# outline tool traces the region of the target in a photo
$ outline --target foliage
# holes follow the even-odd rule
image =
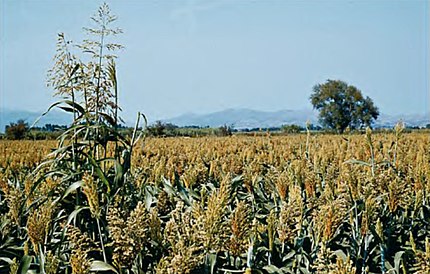
[[[151,136],[157,137],[166,136],[175,136],[179,135],[178,128],[179,127],[175,125],[170,123],[164,123],[160,121],[156,121],[153,125],[148,126],[147,131],[148,129],[148,134]]]
[[[313,87],[313,92],[310,97],[311,102],[314,108],[320,111],[319,116],[321,125],[343,132],[348,127],[352,129],[359,128],[363,126],[371,126],[372,121],[379,116],[378,108],[374,105],[372,100],[368,97],[364,98],[360,90],[353,86],[338,80],[328,80],[323,84],[318,84]]]
[[[284,133],[299,133],[304,130],[306,130],[303,127],[293,124],[289,125],[283,125],[281,129]]]
[[[11,123],[5,127],[5,134],[7,139],[14,140],[19,140],[24,139],[29,128],[28,123],[27,123],[23,120],[18,120],[17,123]]]
[[[222,126],[220,126],[217,131],[217,135],[220,136],[231,136],[233,131],[233,127],[232,126],[224,125]]]

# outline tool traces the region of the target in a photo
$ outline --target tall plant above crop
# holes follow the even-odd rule
[[[47,83],[48,87],[52,87],[55,91],[54,95],[60,96],[74,100],[75,96],[75,88],[76,82],[72,77],[76,71],[78,65],[78,61],[76,56],[71,53],[71,46],[73,46],[72,41],[66,39],[64,33],[59,33],[57,38],[56,53],[54,57],[55,62],[52,68],[48,72],[48,79]]]
[[[62,220],[66,219],[69,225],[72,221],[79,230],[87,232],[93,242],[97,242],[101,248],[98,253],[91,257],[91,260],[102,260],[106,265],[113,248],[105,245],[109,238],[107,215],[113,201],[132,189],[131,162],[132,149],[142,134],[136,134],[140,117],[144,116],[139,113],[135,129],[131,137],[124,137],[118,131],[118,96],[115,54],[122,46],[111,41],[115,35],[122,33],[121,29],[113,27],[116,17],[111,12],[107,4],[103,4],[92,18],[93,26],[83,29],[88,36],[81,44],[75,45],[62,33],[58,34],[57,48],[52,69],[48,73],[48,85],[55,90],[54,95],[63,97],[51,106],[48,111],[57,106],[67,112],[73,113],[73,123],[60,135],[58,147],[31,173],[37,179],[29,189],[29,196],[39,192],[45,181],[51,180],[58,181],[61,186],[60,191],[47,193],[44,201],[34,205],[33,216],[47,203],[52,203],[52,208],[61,210],[51,213],[62,215],[50,224],[51,228],[67,228]],[[64,267],[74,269],[77,265],[77,253],[64,242],[64,238],[52,238],[40,239],[33,236],[32,242],[35,255],[46,251],[35,244],[46,246],[56,241],[64,245],[67,249],[60,251],[71,256],[67,262],[63,262]],[[128,195],[127,199],[129,204],[137,204],[132,195]],[[53,233],[50,229],[46,234]],[[39,256],[43,259],[44,253]]]
[[[118,90],[115,59],[118,57],[114,54],[124,46],[112,41],[115,36],[122,33],[121,29],[113,26],[117,18],[111,12],[109,7],[105,2],[91,18],[94,26],[83,28],[87,35],[81,44],[74,45],[71,41],[67,40],[62,32],[58,36],[54,67],[49,70],[48,86],[53,87],[55,91],[54,95],[61,96],[65,99],[53,104],[49,109],[58,106],[65,111],[73,113],[73,124],[60,137],[60,148],[53,152],[52,156],[57,159],[50,168],[60,168],[64,174],[69,174],[72,182],[82,177],[84,173],[91,177],[97,175],[95,179],[100,180],[106,187],[109,192],[113,184],[119,187],[124,184],[123,179],[130,167],[130,159],[133,146],[139,138],[135,131],[131,138],[124,138],[117,130],[119,120]],[[108,154],[108,143],[115,144],[115,152]],[[144,115],[138,114],[139,118]]]
[[[118,95],[115,58],[117,58],[116,52],[124,47],[120,44],[113,42],[113,38],[117,35],[122,33],[122,29],[112,26],[118,18],[112,14],[108,5],[105,2],[91,18],[94,26],[83,28],[87,36],[80,44],[73,44],[72,41],[66,39],[64,33],[58,33],[56,53],[54,57],[54,65],[48,72],[48,86],[55,90],[54,95],[62,97],[71,101],[74,114],[74,122],[81,122],[77,113],[76,104],[85,105],[82,109],[86,112],[85,119],[98,123],[104,120],[111,124],[118,124]],[[78,54],[77,50],[80,50],[82,54]]]
[[[120,28],[116,28],[112,25],[117,20],[116,16],[112,14],[108,5],[105,2],[91,18],[94,24],[94,27],[85,27],[84,29],[88,36],[79,47],[82,51],[90,56],[90,60],[87,67],[92,69],[87,72],[91,73],[93,84],[87,98],[88,109],[95,112],[97,122],[100,119],[99,112],[105,112],[112,111],[112,114],[117,115],[118,103],[118,96],[116,86],[116,74],[114,61],[117,57],[114,52],[124,47],[122,45],[113,42],[111,38],[123,32]]]

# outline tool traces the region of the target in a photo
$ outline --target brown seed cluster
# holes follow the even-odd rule
[[[87,172],[85,172],[82,178],[83,185],[82,186],[82,190],[86,197],[90,208],[91,213],[94,218],[99,219],[100,217],[101,209],[99,203],[98,191],[98,187],[97,182],[91,174]]]
[[[151,215],[146,209],[143,203],[139,202],[136,207],[127,218],[124,218],[127,214],[117,207],[111,208],[107,216],[108,224],[109,222],[110,237],[112,238],[113,254],[113,260],[115,264],[121,267],[129,267],[137,255],[142,251],[149,240],[150,230],[150,223],[155,225],[156,221],[156,217]]]
[[[86,234],[81,232],[78,228],[69,225],[67,228],[67,236],[70,242],[70,246],[72,250],[69,261],[73,274],[86,274],[90,273],[91,259],[88,254],[92,251],[99,251],[97,244]]]
[[[38,208],[32,211],[29,216],[27,222],[28,235],[35,251],[37,254],[39,251],[39,246],[45,242],[45,238],[48,234],[51,226],[52,215],[55,207],[52,201],[47,201]]]

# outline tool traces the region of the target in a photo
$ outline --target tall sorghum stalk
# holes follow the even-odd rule
[[[110,60],[108,64],[108,73],[109,79],[112,83],[112,84],[114,91],[114,97],[115,103],[114,101],[115,106],[114,111],[114,124],[115,130],[117,133],[118,127],[118,107],[119,109],[118,100],[118,88],[116,70],[115,60]],[[118,141],[115,141],[115,153],[116,153],[118,145]]]
[[[368,128],[367,126],[366,131],[366,137],[367,141],[370,151],[370,157],[371,157],[370,161],[371,167],[372,177],[375,177],[375,160],[374,149],[372,139],[372,131],[369,126]]]
[[[375,228],[376,232],[380,239],[381,240],[379,244],[380,251],[381,261],[380,260],[381,273],[384,274],[386,273],[385,268],[385,251],[384,236],[384,230],[383,225],[380,219],[378,218]]]
[[[102,119],[112,111],[115,115],[114,120],[117,124],[118,116],[118,95],[116,73],[114,60],[117,56],[111,53],[124,47],[122,45],[108,42],[110,37],[122,33],[122,30],[118,28],[112,28],[111,24],[116,21],[117,17],[111,13],[110,9],[105,2],[99,9],[96,15],[90,18],[95,24],[95,28],[84,28],[88,35],[95,36],[94,40],[88,39],[84,40],[80,47],[84,53],[89,53],[91,58],[90,67],[93,69],[91,77],[94,84],[92,88],[93,94],[88,94],[87,99],[90,105],[90,109],[95,115],[94,119],[96,125],[94,134],[95,138],[101,138],[100,133],[100,124]],[[100,148],[95,146],[94,155],[95,159],[100,159]],[[111,93],[114,88],[114,95]],[[106,147],[104,153],[106,157]],[[118,128],[115,125],[115,130]]]
[[[306,133],[307,131],[306,138],[306,150],[305,154],[306,158],[309,162],[310,158],[309,160],[310,144],[309,145],[310,140],[310,121],[308,121],[310,120],[306,121]]]
[[[404,124],[403,122],[399,122],[395,125],[394,129],[395,135],[394,150],[393,161],[393,165],[397,170],[397,163],[398,145],[399,141],[402,133],[404,129]]]
[[[53,67],[48,71],[48,86],[50,86],[56,90],[55,95],[68,97],[72,100],[72,105],[76,105],[75,87],[77,84],[79,79],[75,75],[79,67],[79,63],[76,57],[70,52],[69,45],[73,43],[65,38],[64,33],[59,33],[57,40],[57,52],[54,58],[55,63]],[[72,143],[73,170],[76,170],[76,161],[75,148],[77,140],[76,137],[76,131],[74,131]],[[73,123],[75,123],[77,118],[75,109],[73,106],[72,110],[73,114]]]

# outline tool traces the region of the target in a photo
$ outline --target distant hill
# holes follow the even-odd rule
[[[430,113],[426,113],[428,114],[419,114],[397,115],[391,115],[381,114],[379,118],[375,122],[375,127],[384,128],[390,128],[394,126],[398,121],[402,120],[405,124],[407,126],[415,126],[424,127],[428,124],[430,124]]]
[[[191,126],[189,125],[200,126],[218,127],[225,124],[234,126],[235,129],[252,128],[258,128],[279,127],[288,124],[295,124],[304,126],[307,120],[314,124],[318,124],[318,112],[310,110],[283,110],[270,112],[266,111],[260,111],[248,109],[227,109],[222,111],[206,114],[195,114],[191,113],[185,114],[172,118],[163,120],[163,122],[167,122],[175,124],[179,126]],[[375,127],[393,127],[400,119],[408,126],[418,126],[422,127],[430,123],[430,114],[402,115],[389,115],[381,114],[375,123]]]
[[[5,126],[10,124],[11,122],[15,122],[21,119],[28,123],[30,127],[40,116],[44,112],[36,112],[16,110],[0,109],[0,132],[5,132]],[[52,110],[38,122],[36,126],[43,126],[46,124],[69,125],[72,121],[72,116],[63,112],[56,110]]]
[[[304,125],[308,119],[312,123],[317,123],[317,113],[310,110],[283,110],[271,112],[265,111],[260,111],[249,109],[227,109],[222,111],[206,114],[195,114],[191,113],[185,114],[169,119],[163,121],[175,124],[179,126],[188,126],[192,125],[197,126],[201,126],[218,127],[224,125],[232,125],[235,129],[252,128],[261,128],[278,127],[285,124],[295,124]]]

